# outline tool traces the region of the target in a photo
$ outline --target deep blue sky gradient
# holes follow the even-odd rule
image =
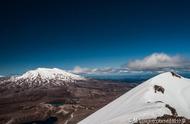
[[[65,69],[70,69],[77,65],[84,67],[117,67],[131,59],[140,58],[155,52],[163,52],[172,55],[177,54],[181,54],[185,56],[190,56],[190,50],[190,1],[186,0],[63,0],[59,1],[55,0],[23,0],[11,1],[7,0],[6,2],[0,2],[0,69],[0,74],[4,75],[20,73],[24,71],[38,67],[57,67]]]

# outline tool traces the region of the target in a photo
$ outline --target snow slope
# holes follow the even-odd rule
[[[137,122],[137,120],[144,119],[150,119],[162,116],[165,114],[183,116],[187,118],[190,118],[190,79],[187,79],[175,74],[170,72],[166,72],[166,73],[161,74],[152,78],[148,80],[131,90],[112,102],[80,122],[78,123],[81,124],[127,124],[133,122]],[[176,111],[176,113],[172,113],[172,109]]]

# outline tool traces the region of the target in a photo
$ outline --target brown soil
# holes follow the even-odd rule
[[[92,80],[89,82],[81,82],[64,87],[56,87],[48,89],[48,88],[44,89],[39,88],[21,91],[22,90],[15,90],[18,92],[6,90],[0,91],[0,124],[6,124],[8,121],[8,124],[18,124],[36,121],[42,121],[47,119],[51,117],[56,117],[57,119],[56,124],[64,124],[65,122],[69,122],[66,124],[75,124],[86,117],[107,104],[126,92],[136,86],[135,84],[128,84],[116,83],[108,81],[96,81]],[[49,103],[54,103],[58,104],[63,103],[63,104],[55,106]]]

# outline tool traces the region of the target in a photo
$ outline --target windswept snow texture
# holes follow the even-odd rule
[[[174,75],[173,76],[171,72],[168,72],[161,74],[150,79],[146,81],[130,91],[126,93],[120,97],[88,117],[80,122],[78,123],[81,124],[128,124],[132,122],[137,122],[138,120],[145,119],[152,119],[157,117],[162,116],[165,114],[172,115],[172,113],[170,109],[166,107],[166,104],[170,106],[175,109],[178,115],[179,116],[183,116],[187,118],[190,118],[190,79],[188,79],[181,77],[180,78]],[[160,92],[155,92],[154,85],[163,87],[164,89],[164,93]]]

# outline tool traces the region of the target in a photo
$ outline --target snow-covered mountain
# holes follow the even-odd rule
[[[86,80],[85,78],[78,75],[73,74],[57,68],[49,69],[51,68],[38,68],[35,70],[31,70],[27,72],[20,76],[13,76],[8,80],[6,80],[2,83],[7,84],[9,84],[8,87],[21,87],[23,86],[28,88],[30,87],[51,86],[61,86],[66,84],[64,83],[69,83],[78,81],[82,81]],[[7,83],[8,82],[10,83]]]
[[[12,77],[12,79],[18,81],[18,80],[22,80],[33,81],[39,78],[40,79],[43,81],[50,80],[60,80],[68,82],[72,82],[78,80],[84,80],[84,78],[78,75],[73,74],[57,68],[50,69],[48,68],[37,68],[36,70],[32,70],[27,72],[20,76]]]
[[[81,124],[129,124],[139,121],[137,120],[148,119],[154,119],[158,117],[162,117],[164,115],[180,116],[184,117],[188,119],[190,118],[190,79],[187,79],[176,74],[172,72],[168,72],[161,74],[150,79],[141,84],[135,88],[131,90],[112,102],[80,122],[78,123]]]

